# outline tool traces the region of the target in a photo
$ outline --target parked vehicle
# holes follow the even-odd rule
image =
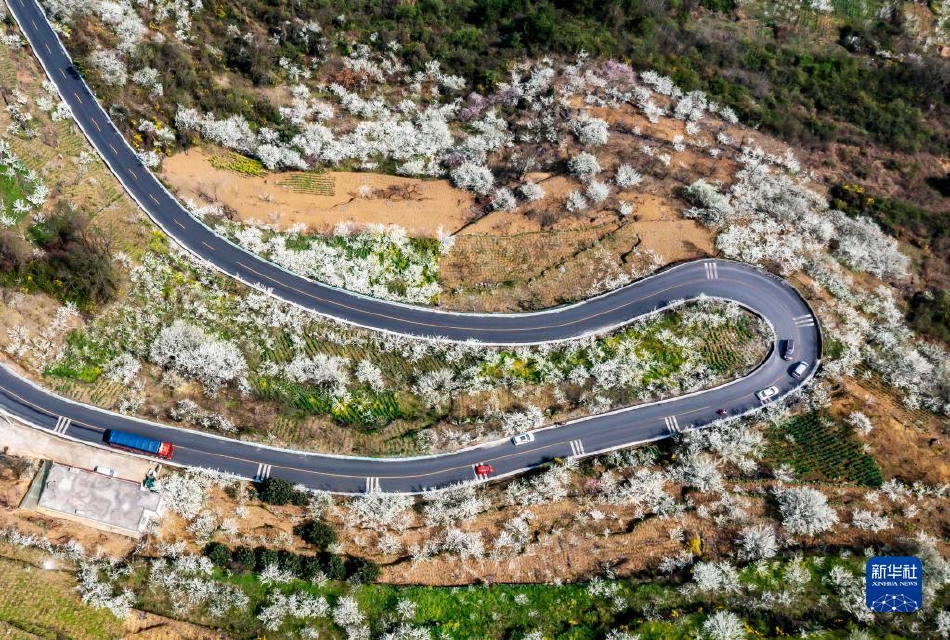
[[[717,415],[721,416],[725,416],[728,413],[726,409],[722,408],[721,408],[716,411]]]
[[[171,459],[175,448],[169,443],[121,431],[109,429],[104,433],[104,442],[116,448],[136,453],[143,453],[159,457],[165,459]]]
[[[764,403],[768,401],[778,394],[778,388],[775,386],[771,386],[757,392],[756,395],[760,401]]]
[[[479,464],[475,466],[475,471],[476,475],[481,476],[486,476],[492,474],[494,471],[493,466],[489,464]]]
[[[111,477],[117,477],[117,472],[113,469],[108,467],[100,466],[96,466],[94,470],[97,473]]]
[[[784,344],[784,348],[782,354],[782,358],[785,360],[792,360],[794,356],[795,350],[795,341],[792,339],[787,339]]]
[[[792,371],[791,375],[796,378],[801,378],[804,373],[808,370],[809,364],[804,361],[800,361],[795,367]]]
[[[511,442],[516,446],[532,442],[536,439],[533,433],[522,433],[511,438]]]

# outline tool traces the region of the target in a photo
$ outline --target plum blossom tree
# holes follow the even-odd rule
[[[764,524],[747,526],[741,531],[737,542],[739,549],[738,555],[741,560],[759,560],[772,558],[777,554],[778,544],[774,528]]]
[[[684,587],[687,591],[697,590],[703,592],[738,592],[740,587],[739,575],[735,568],[729,562],[724,561],[720,562],[700,562],[693,566],[692,573],[694,582]]]
[[[867,272],[880,278],[900,278],[906,276],[910,261],[909,257],[899,251],[897,240],[884,234],[875,222],[865,217],[850,218],[839,212],[835,221],[839,229],[839,244],[834,254],[846,264],[855,269]]]
[[[373,390],[379,392],[385,390],[385,381],[381,370],[372,361],[363,359],[356,366],[355,374],[358,381],[369,386]]]
[[[851,413],[846,421],[859,433],[865,436],[869,435],[873,430],[873,425],[871,421],[864,413],[855,411]]]
[[[546,194],[543,188],[539,185],[531,181],[527,181],[518,188],[520,194],[529,202],[535,202],[544,198]]]
[[[626,189],[634,187],[641,183],[643,179],[642,175],[638,172],[629,164],[623,163],[616,168],[614,179],[615,184],[622,189]]]
[[[588,184],[584,194],[591,203],[598,204],[602,203],[610,194],[610,189],[608,185],[604,183],[592,179]]]
[[[107,379],[129,385],[141,369],[141,364],[135,356],[127,352],[125,352],[111,360],[106,364],[104,369]]]
[[[601,167],[595,156],[586,152],[582,152],[570,159],[568,163],[571,173],[579,179],[583,181],[588,181],[601,171]]]
[[[177,320],[161,330],[151,345],[150,358],[154,363],[185,377],[196,380],[201,383],[208,396],[214,396],[222,385],[232,382],[242,382],[248,373],[247,363],[243,355],[236,345],[226,340],[217,339],[195,326],[181,320]]]
[[[453,182],[457,187],[468,190],[480,195],[487,195],[490,191],[494,183],[494,177],[491,171],[485,166],[471,162],[464,162],[451,172],[451,177]]]
[[[582,192],[573,189],[569,194],[565,205],[568,211],[575,212],[584,210],[588,207],[588,203]]]
[[[492,205],[496,210],[509,211],[517,208],[517,199],[509,187],[502,187],[495,190],[492,199]]]
[[[150,90],[149,97],[156,100],[164,95],[164,89],[160,79],[160,74],[154,67],[144,67],[132,74],[132,81],[136,84]]]
[[[607,122],[599,118],[585,116],[571,121],[571,127],[579,142],[584,145],[591,146],[599,146],[607,143],[609,136],[608,126]]]
[[[798,487],[792,488],[780,487],[775,490],[783,525],[789,532],[795,535],[815,535],[826,531],[839,521],[838,516],[834,509],[828,505],[826,496],[816,489],[805,487]]]
[[[696,206],[684,212],[684,216],[698,219],[708,225],[718,225],[727,221],[735,213],[728,195],[723,194],[714,186],[707,183],[702,177],[691,184],[686,190],[687,196]]]
[[[103,81],[108,85],[120,87],[126,85],[128,78],[128,72],[124,62],[120,58],[116,51],[99,49],[90,56],[90,61],[94,67],[98,70]]]
[[[120,619],[125,619],[130,613],[135,600],[134,594],[128,588],[116,593],[113,585],[113,581],[109,579],[108,563],[86,560],[80,563],[77,589],[80,593],[82,602],[92,607],[108,609],[114,616]]]
[[[863,509],[856,509],[852,515],[852,525],[859,529],[876,533],[887,529],[891,527],[891,522],[885,515],[879,514]]]
[[[284,367],[284,375],[289,379],[295,382],[304,382],[326,386],[334,396],[340,396],[344,394],[349,381],[349,360],[343,357],[319,353],[311,357],[304,355],[298,355]]]
[[[734,613],[727,611],[719,611],[709,616],[704,622],[702,628],[704,636],[710,640],[742,640],[747,637],[744,625],[741,619]]]

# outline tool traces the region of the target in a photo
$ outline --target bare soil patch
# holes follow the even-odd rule
[[[253,175],[215,166],[211,162],[216,151],[195,148],[165,159],[159,176],[179,197],[193,200],[200,205],[217,204],[223,206],[233,220],[244,222],[262,222],[285,230],[301,223],[313,232],[328,233],[339,223],[349,222],[357,225],[376,224],[398,224],[414,235],[434,235],[440,226],[447,232],[454,232],[463,226],[471,214],[472,198],[469,193],[453,188],[447,180],[424,180],[360,172],[292,173]],[[316,189],[300,175],[319,179],[322,189]]]

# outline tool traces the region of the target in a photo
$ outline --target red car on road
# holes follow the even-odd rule
[[[475,471],[476,475],[481,476],[486,476],[492,474],[494,470],[492,465],[488,464],[479,464],[475,466]]]

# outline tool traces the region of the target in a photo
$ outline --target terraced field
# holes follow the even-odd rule
[[[878,487],[885,481],[881,470],[874,458],[864,452],[851,427],[834,420],[826,412],[816,411],[791,418],[772,428],[768,434],[769,440],[766,457],[774,464],[787,464],[795,470],[799,479],[810,481],[830,481],[845,482],[861,486]]]
[[[19,549],[0,542],[0,583],[3,596],[0,600],[0,638],[42,638],[52,640],[67,638],[74,640],[120,638],[124,635],[122,624],[108,610],[85,607],[75,593],[75,581],[70,573],[57,569],[43,570],[44,556],[37,552]]]
[[[293,172],[282,174],[282,179],[277,182],[278,185],[298,193],[304,193],[312,195],[335,196],[335,181],[333,177],[318,171],[309,171],[307,172]]]

